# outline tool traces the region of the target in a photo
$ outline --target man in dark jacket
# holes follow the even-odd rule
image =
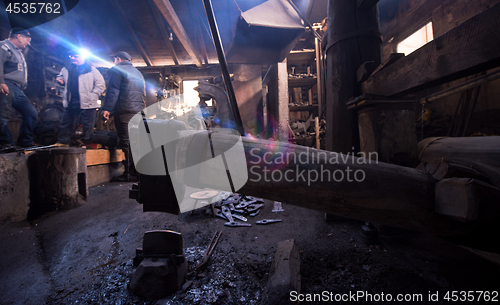
[[[21,28],[13,28],[8,39],[0,42],[0,151],[15,150],[13,145],[12,136],[8,128],[11,112],[11,107],[17,110],[22,116],[22,121],[17,140],[17,144],[22,147],[29,147],[34,145],[33,138],[33,129],[37,120],[38,114],[23,91],[27,85],[27,67],[24,55],[26,48],[30,45],[31,37],[28,30]]]
[[[125,170],[124,174],[114,180],[123,181],[130,181],[134,179],[129,176],[135,174],[135,168],[131,156],[128,129],[128,123],[133,116],[144,109],[145,105],[145,81],[143,75],[136,68],[132,66],[131,57],[128,53],[121,51],[114,54],[114,60],[115,66],[108,71],[109,79],[106,96],[102,108],[104,120],[108,120],[111,114],[114,116],[114,120],[119,142],[119,146],[123,151],[125,155]]]

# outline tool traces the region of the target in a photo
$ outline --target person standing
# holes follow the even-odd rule
[[[78,116],[80,114],[80,121],[82,125],[82,134],[78,142],[83,145],[91,144],[96,115],[96,110],[99,106],[98,102],[99,96],[105,91],[105,82],[103,77],[97,69],[89,64],[81,54],[77,51],[70,51],[69,56],[72,63],[69,68],[64,67],[56,78],[57,82],[64,86],[63,97],[63,102],[64,110],[60,124],[60,128],[56,146],[69,146],[71,136],[75,130]]]
[[[127,52],[119,51],[114,56],[114,60],[115,66],[108,71],[109,81],[106,96],[102,108],[102,113],[105,120],[109,119],[110,115],[113,115],[118,137],[119,146],[123,151],[125,155],[125,171],[123,175],[115,179],[115,181],[131,181],[133,178],[129,176],[136,174],[131,154],[129,141],[128,124],[133,116],[144,109],[145,105],[145,81],[141,72],[134,67],[131,62],[131,57]]]
[[[10,33],[9,38],[0,42],[0,150],[15,150],[12,136],[8,128],[8,123],[11,116],[11,107],[18,111],[22,116],[22,121],[17,140],[17,145],[24,148],[30,147],[34,145],[33,136],[33,129],[38,118],[38,114],[23,91],[27,86],[27,67],[25,59],[26,48],[31,44],[31,36],[28,30],[21,28],[13,28]]]

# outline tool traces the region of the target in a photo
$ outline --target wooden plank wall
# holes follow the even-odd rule
[[[500,0],[445,0],[441,1],[429,0],[379,0],[380,19],[380,29],[384,38],[382,48],[382,60],[387,59],[392,52],[396,52],[397,44],[426,23],[432,20],[434,39],[483,11],[498,4]],[[462,133],[467,137],[473,134],[484,135],[500,135],[500,80],[497,80],[482,86],[478,96],[478,100],[476,105],[467,130]],[[462,95],[461,93],[446,97],[431,104],[427,104],[422,110],[429,111],[431,119],[426,125],[423,137],[434,136],[445,136],[449,134],[453,118],[460,114],[463,110],[459,104]],[[475,74],[465,78],[450,82],[434,88],[427,93],[443,90],[479,76]],[[499,68],[486,71],[488,73]],[[417,118],[421,114],[417,113]]]
[[[439,36],[484,10],[500,2],[500,0],[446,0],[442,1],[430,0],[402,0],[398,1],[390,0],[381,0],[379,4],[381,19],[381,25],[380,29],[384,39],[382,47],[382,56],[383,62],[391,53],[396,52],[396,45],[429,21],[433,21],[433,34],[435,38]],[[392,13],[387,12],[395,9],[393,5],[397,5],[397,11]]]

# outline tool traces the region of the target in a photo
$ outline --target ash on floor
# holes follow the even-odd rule
[[[425,298],[431,292],[480,290],[499,291],[498,283],[492,280],[500,271],[499,265],[486,261],[463,248],[428,235],[397,230],[381,236],[379,244],[367,246],[361,236],[361,221],[340,219],[329,222],[324,221],[322,212],[283,204],[284,212],[272,213],[273,201],[266,201],[259,215],[249,219],[251,227],[225,227],[226,220],[205,215],[205,209],[179,215],[142,212],[142,206],[127,197],[131,184],[111,183],[91,189],[87,203],[71,210],[53,212],[31,222],[11,223],[5,222],[0,225],[0,304],[246,304],[260,304],[278,242],[293,238],[300,250],[301,262],[301,292],[305,294],[328,292],[339,294],[360,291],[390,294],[423,294]],[[144,232],[157,229],[166,229],[182,233],[184,249],[191,272],[200,260],[216,230],[224,231],[208,263],[204,278],[192,273],[185,279],[193,284],[186,290],[160,300],[145,299],[134,295],[127,289],[131,276],[135,270],[132,263],[136,248],[141,247]],[[279,218],[281,222],[260,226],[254,225],[256,220]],[[390,304],[386,302],[364,302],[368,304]]]

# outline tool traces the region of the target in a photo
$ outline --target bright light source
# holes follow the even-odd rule
[[[433,35],[432,22],[429,22],[421,28],[416,31],[411,35],[397,45],[397,53],[405,53],[406,56],[429,42],[433,40]]]
[[[185,102],[186,100],[187,105],[192,107],[196,106],[199,102],[200,100],[198,94],[198,93],[194,88],[199,85],[197,80],[193,81],[183,81],[184,99]]]
[[[79,54],[83,59],[87,59],[90,55],[90,52],[86,49],[83,48],[79,50]]]

